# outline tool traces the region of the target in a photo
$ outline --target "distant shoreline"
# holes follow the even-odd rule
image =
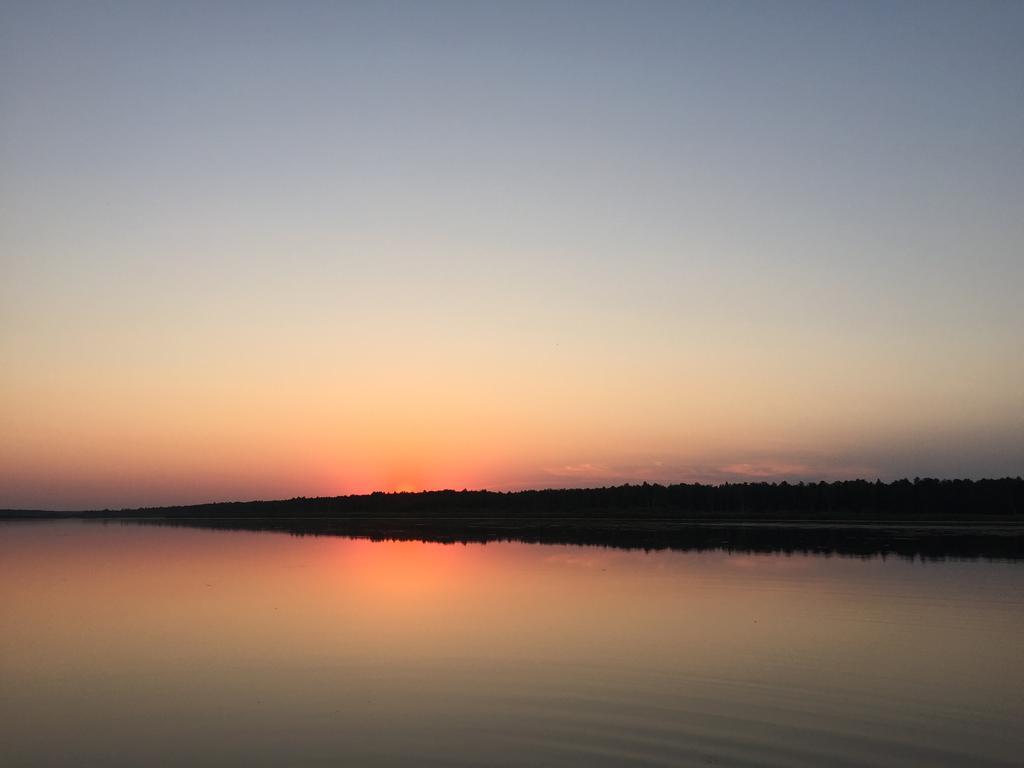
[[[667,485],[643,483],[596,488],[524,490],[505,492],[484,490],[397,492],[325,497],[299,497],[283,500],[261,500],[96,510],[0,509],[0,518],[122,517],[259,518],[442,518],[544,518],[548,517],[685,520],[863,522],[977,522],[1024,521],[1024,478],[972,480],[907,479],[890,482],[855,480],[803,483],[728,483],[716,485],[685,483]]]
[[[484,543],[498,541],[605,546],[618,548],[835,554],[861,557],[883,555],[928,559],[957,558],[1024,559],[1024,481],[1017,479],[975,481],[900,481],[888,484],[853,481],[807,485],[774,484],[702,485],[631,485],[597,489],[528,491],[505,493],[482,491],[440,491],[212,504],[173,507],[71,512],[28,510],[0,510],[0,521],[77,519],[86,521],[326,536],[345,536],[381,540],[411,540],[447,543]]]

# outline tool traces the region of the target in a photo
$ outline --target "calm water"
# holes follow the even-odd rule
[[[66,522],[0,524],[0,763],[7,765],[126,765],[1022,765],[1024,746],[1024,564],[827,557],[638,551],[524,544],[452,545]]]

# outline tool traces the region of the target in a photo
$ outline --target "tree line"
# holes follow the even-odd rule
[[[1024,479],[1018,477],[980,480],[904,479],[891,482],[852,480],[828,482],[757,482],[712,484],[684,483],[663,485],[647,483],[583,489],[553,489],[504,492],[480,490],[405,492],[263,501],[235,502],[116,511],[158,517],[259,517],[266,518],[339,517],[393,518],[412,517],[434,518],[485,517],[737,519],[754,520],[802,519],[881,520],[952,520],[975,521],[1021,518],[1024,514]],[[110,509],[86,514],[100,516],[113,514]]]

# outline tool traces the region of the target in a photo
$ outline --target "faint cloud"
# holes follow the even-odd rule
[[[539,484],[573,487],[647,482],[667,484],[686,482],[718,483],[729,482],[800,480],[807,481],[873,478],[879,475],[876,467],[859,464],[849,464],[830,457],[754,457],[727,463],[690,464],[662,456],[641,461],[620,463],[588,461],[549,466],[540,469],[543,479]],[[536,487],[539,482],[535,479],[509,484],[516,487]]]
[[[579,463],[577,464],[570,464],[554,467],[549,467],[544,469],[545,473],[557,477],[575,477],[582,476],[595,477],[615,475],[617,473],[607,465],[603,464],[585,463]]]
[[[614,465],[605,463],[584,462],[543,468],[544,475],[562,480],[611,483],[648,482],[665,482],[662,478],[666,471],[661,462]]]
[[[716,475],[721,476],[748,479],[843,479],[868,478],[877,476],[877,469],[862,465],[846,465],[830,463],[812,463],[781,461],[758,461],[727,464],[716,468]]]
[[[805,475],[812,472],[813,468],[807,464],[787,463],[737,463],[723,466],[718,468],[719,473],[732,474],[747,477],[765,478],[769,477]]]

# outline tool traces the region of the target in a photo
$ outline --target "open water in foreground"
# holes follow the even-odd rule
[[[1024,753],[1024,562],[641,550],[515,543],[449,544],[94,523],[73,521],[0,523],[0,753],[4,766],[603,765],[844,766],[867,765],[1022,765]]]

